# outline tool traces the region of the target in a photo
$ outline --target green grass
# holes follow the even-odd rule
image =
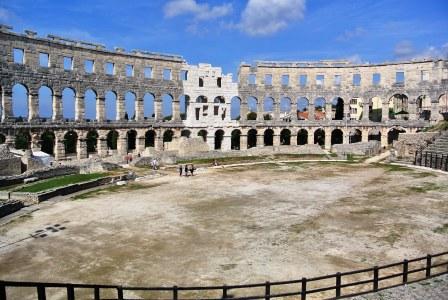
[[[426,182],[422,184],[424,185],[416,186],[412,186],[408,188],[411,191],[419,193],[424,193],[430,191],[440,191],[444,189],[446,187],[430,182]]]
[[[14,190],[16,192],[23,192],[36,193],[53,189],[69,185],[88,181],[101,178],[106,176],[106,173],[92,173],[90,174],[77,174],[58,177],[40,181],[36,183],[30,184],[18,189]]]
[[[374,165],[382,168],[386,170],[386,172],[413,172],[415,171],[407,167],[396,165],[380,163],[374,163]]]
[[[129,191],[145,189],[154,187],[162,185],[164,183],[150,184],[146,184],[146,185],[135,183],[129,183],[131,184],[121,185],[122,186],[116,185],[112,185],[102,189],[98,189],[79,194],[71,198],[74,200],[81,200],[108,193],[112,193],[125,191]]]

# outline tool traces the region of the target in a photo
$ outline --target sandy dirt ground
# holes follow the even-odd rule
[[[448,245],[448,175],[399,168],[337,163],[294,163],[200,170],[196,176],[187,178],[177,176],[175,171],[157,179],[139,181],[138,188],[94,195],[85,199],[75,200],[71,199],[49,205],[0,227],[0,280],[17,280],[113,284],[148,286],[236,284],[295,279],[351,270],[394,262],[404,259],[445,251]]]

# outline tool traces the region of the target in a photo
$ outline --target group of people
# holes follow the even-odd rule
[[[186,164],[185,166],[179,165],[178,170],[179,168],[179,176],[183,176],[183,175],[188,177],[189,175],[194,176],[194,172],[196,169],[193,164]]]

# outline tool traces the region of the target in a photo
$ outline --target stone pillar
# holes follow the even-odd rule
[[[409,120],[417,120],[418,118],[417,112],[417,108],[416,99],[411,99],[413,100],[409,101],[408,106]]]
[[[159,151],[163,151],[164,147],[163,146],[163,136],[162,136],[159,134],[157,134],[154,141],[154,146],[155,150]]]
[[[368,142],[368,137],[369,135],[368,130],[363,130],[362,133],[362,142]]]
[[[77,121],[81,121],[85,119],[85,100],[84,95],[76,95],[75,104],[75,120]]]
[[[40,151],[41,148],[40,143],[41,143],[40,136],[38,133],[34,133],[32,132],[30,133],[31,137],[31,143],[30,148],[32,151],[33,152]]]
[[[262,121],[264,120],[263,109],[263,105],[262,101],[259,101],[259,103],[257,103],[257,119],[258,121]]]
[[[436,123],[440,120],[443,120],[443,116],[442,115],[439,111],[439,106],[438,102],[435,102],[431,101],[431,112],[430,123],[432,124]]]
[[[56,133],[55,136],[55,145],[54,150],[55,160],[60,160],[65,158],[65,151],[64,138],[64,134],[62,133]]]
[[[210,150],[215,150],[215,139],[214,135],[207,135],[206,141],[208,145]]]
[[[172,102],[172,120],[176,121],[180,121],[181,120],[180,113],[180,102],[178,98],[174,98]]]
[[[344,113],[343,120],[350,120],[350,101],[346,101],[345,103],[344,101]]]
[[[388,145],[388,134],[387,129],[383,129],[381,132],[381,146],[383,147],[387,147]]]
[[[350,142],[350,130],[345,130],[347,131],[343,131],[343,144],[349,144]]]
[[[39,98],[37,93],[32,93],[30,92],[28,96],[28,120],[31,121],[37,119],[39,116]]]
[[[162,108],[162,100],[160,96],[155,96],[154,101],[154,111],[155,119],[156,121],[160,121],[163,119]]]
[[[311,129],[309,129],[308,132],[308,137],[307,144],[311,144],[311,145],[315,144],[314,139],[314,131]]]
[[[326,103],[325,112],[325,119],[328,120],[332,120],[332,102],[328,102]]]
[[[331,148],[331,132],[330,128],[327,128],[325,131],[325,146],[324,146],[326,150],[330,150]]]
[[[278,134],[275,132],[274,131],[273,138],[273,146],[280,146],[280,134]]]
[[[86,140],[87,139],[79,137],[77,143],[77,158],[79,159],[83,159],[88,157],[87,149],[87,145]]]
[[[100,136],[98,139],[97,148],[97,152],[100,157],[106,157],[108,153],[107,141],[107,137],[105,136]]]
[[[121,121],[125,119],[125,99],[124,95],[119,94],[117,97],[116,104],[116,120]],[[131,118],[133,116],[128,116],[128,118]]]
[[[52,108],[53,112],[52,119],[54,121],[62,120],[63,118],[63,108],[62,95],[58,94],[54,94],[53,97]]]
[[[242,102],[240,106],[240,120],[247,120],[248,109],[248,105],[247,102]]]
[[[135,151],[138,153],[142,153],[145,149],[145,136],[137,136],[136,141],[136,147]]]
[[[105,102],[105,97],[97,97],[96,110],[96,120],[99,122],[104,122],[105,118],[106,120]]]
[[[126,155],[128,151],[127,146],[127,137],[125,132],[120,132],[119,135],[117,142],[117,150],[118,154],[122,156]]]
[[[291,134],[290,139],[290,145],[292,146],[296,146],[298,145],[297,140],[297,134]]]
[[[231,135],[227,135],[225,132],[225,136],[224,134],[221,146],[221,150],[224,151],[230,151],[231,149]]]
[[[257,145],[255,146],[260,147],[264,147],[264,135],[262,134],[257,134]]]
[[[3,122],[7,120],[11,117],[13,117],[12,106],[12,89],[4,87],[2,89],[2,95],[1,108],[2,106],[1,113],[1,121]]]
[[[389,119],[389,102],[387,101],[382,103],[382,122],[388,121]]]
[[[274,110],[273,117],[274,121],[279,121],[280,119],[280,103],[275,101],[274,101],[273,105]]]
[[[136,100],[135,104],[136,120],[139,121],[144,120],[144,99],[141,97],[137,97]]]
[[[247,135],[245,135],[241,134],[240,137],[240,150],[246,150],[247,148]]]
[[[308,120],[312,120],[311,121],[315,120],[315,116],[314,115],[315,113],[314,104],[309,104],[308,107]]]
[[[365,121],[369,121],[369,107],[370,105],[369,101],[364,101],[363,104],[363,109],[362,120]]]

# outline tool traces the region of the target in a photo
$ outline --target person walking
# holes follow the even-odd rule
[[[194,176],[194,171],[195,169],[193,164],[191,164],[190,168],[191,176]]]
[[[189,177],[188,176],[188,165],[186,164],[184,168],[185,174],[185,176]]]
[[[182,175],[183,168],[182,165],[179,165],[178,170],[179,168],[179,176],[183,176]]]

